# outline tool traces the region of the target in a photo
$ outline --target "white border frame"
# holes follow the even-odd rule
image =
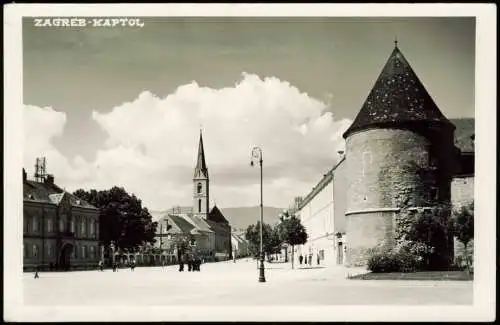
[[[496,6],[492,4],[253,4],[187,4],[10,4],[4,6],[4,86],[5,102],[4,139],[4,239],[4,308],[6,321],[188,321],[239,321],[457,321],[491,321],[495,319],[496,259],[495,230],[496,124]],[[474,302],[473,306],[433,307],[370,306],[264,307],[160,307],[156,306],[146,307],[30,307],[23,305],[22,275],[22,244],[22,186],[20,172],[22,164],[22,67],[22,29],[21,20],[23,16],[178,16],[335,16],[373,17],[377,16],[416,17],[459,16],[476,17],[476,75],[475,94],[476,146],[475,208],[478,219],[475,229],[475,261]]]

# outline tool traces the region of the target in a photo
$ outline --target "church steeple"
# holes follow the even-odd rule
[[[201,217],[205,219],[208,217],[209,211],[209,180],[208,169],[206,165],[202,133],[200,129],[200,134],[198,151],[197,160],[194,172],[193,181],[193,208],[194,214]]]
[[[206,166],[204,150],[202,132],[200,129],[200,134],[198,151],[197,162],[195,168],[194,174],[194,178],[207,178],[208,180],[208,170]]]

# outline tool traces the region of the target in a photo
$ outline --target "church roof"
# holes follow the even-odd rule
[[[217,206],[214,206],[210,212],[209,211],[208,219],[215,222],[229,224],[228,220],[226,219],[220,210]]]
[[[230,228],[227,224],[221,223],[211,220],[205,220],[205,221],[210,227],[214,233],[219,234],[229,234],[231,233],[231,229]]]
[[[212,230],[208,223],[202,217],[198,216],[187,216],[194,225],[199,231],[208,232],[212,232]]]
[[[184,233],[188,233],[192,231],[195,226],[190,223],[181,216],[175,215],[168,215],[169,219],[176,225],[170,230],[175,230],[179,229],[180,231]]]
[[[450,122],[441,112],[405,58],[400,50],[396,45],[378,78],[363,105],[360,111],[351,125],[342,137],[346,138],[352,133],[369,127],[393,125],[411,122],[434,122],[450,124]]]
[[[198,152],[197,161],[194,174],[194,178],[208,178],[208,170],[206,164],[204,151],[203,140],[201,131],[200,130],[200,135]]]

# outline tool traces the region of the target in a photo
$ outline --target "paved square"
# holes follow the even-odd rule
[[[342,267],[317,268],[292,270],[289,264],[266,264],[266,283],[259,283],[257,266],[255,262],[242,260],[235,263],[226,262],[203,264],[200,272],[178,272],[177,266],[147,268],[143,267],[136,268],[133,272],[129,269],[121,269],[114,274],[110,269],[103,272],[93,271],[41,273],[39,279],[33,279],[33,273],[25,273],[23,279],[25,305],[74,306],[131,305],[135,306],[216,305],[250,306],[289,305],[313,306],[322,305],[470,305],[473,300],[473,282],[467,281],[349,280],[345,278],[346,270]]]

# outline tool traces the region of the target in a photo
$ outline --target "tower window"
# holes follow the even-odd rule
[[[199,199],[198,202],[198,212],[201,212],[201,199]]]
[[[197,185],[197,192],[199,195],[202,191],[202,185],[203,184],[199,183]]]

